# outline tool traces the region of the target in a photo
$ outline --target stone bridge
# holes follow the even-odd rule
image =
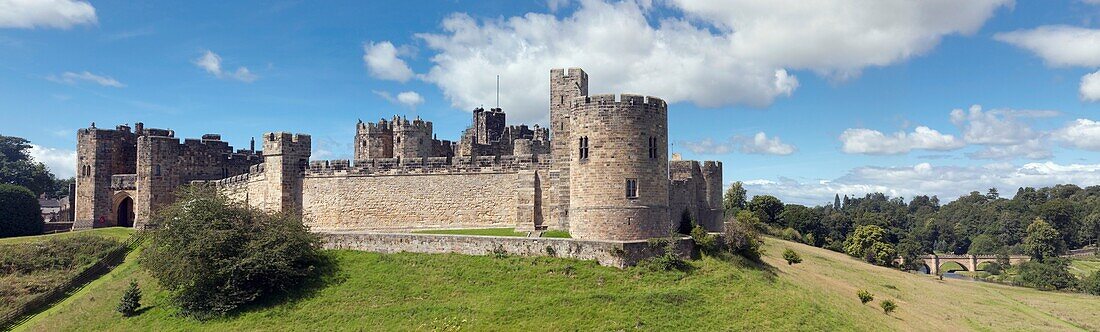
[[[930,274],[935,275],[940,274],[942,265],[949,262],[954,262],[960,265],[968,271],[974,271],[978,270],[978,266],[985,263],[998,261],[996,255],[956,255],[946,254],[940,255],[933,254],[920,257],[927,268]],[[1029,256],[1020,255],[1010,255],[1009,260],[1010,264],[1014,265],[1031,260]]]

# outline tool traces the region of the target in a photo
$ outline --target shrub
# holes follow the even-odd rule
[[[739,255],[754,261],[759,261],[762,251],[761,247],[762,243],[757,234],[755,228],[759,221],[758,217],[749,211],[741,210],[731,220],[727,220],[724,228],[725,232],[724,236],[727,248],[731,253]]]
[[[710,254],[716,253],[718,250],[718,241],[717,236],[707,232],[706,229],[699,225],[695,225],[690,234],[695,243],[703,253]]]
[[[793,242],[797,242],[801,243],[803,240],[802,235],[798,231],[791,227],[787,227],[779,233],[779,237],[785,240]]]
[[[41,234],[43,230],[43,223],[40,206],[33,192],[24,187],[10,184],[0,184],[0,238],[5,237],[24,236]]]
[[[799,254],[793,250],[788,248],[783,253],[783,258],[787,261],[789,265],[797,264],[802,262],[802,260]]]
[[[650,270],[659,271],[686,270],[690,267],[679,255],[679,249],[677,245],[678,239],[678,234],[670,231],[671,235],[667,238],[662,238],[650,239],[650,245],[654,247],[660,247],[662,251],[660,255],[642,261],[640,265]]]
[[[161,210],[152,220],[158,228],[153,232],[151,246],[144,251],[141,262],[170,294],[172,302],[179,306],[184,314],[201,319],[224,314],[263,297],[289,291],[316,274],[322,263],[319,237],[309,232],[300,218],[287,214],[273,214],[229,203],[225,197],[204,186],[189,186],[181,189],[176,203]]]
[[[884,313],[888,315],[891,313],[896,310],[897,306],[892,300],[885,300],[880,303],[880,307],[883,309]]]
[[[557,256],[556,251],[552,246],[546,246],[545,249],[547,256],[551,257],[555,257]]]
[[[1081,291],[1088,294],[1095,295],[1100,295],[1100,271],[1096,271],[1089,276],[1080,281],[1080,285]]]
[[[863,304],[873,301],[874,297],[873,294],[866,290],[858,290],[857,292],[857,296]]]
[[[993,262],[986,265],[985,270],[988,273],[992,275],[999,275],[1003,273],[1003,269],[1001,265],[999,263]]]
[[[1048,258],[1044,261],[1031,261],[1022,263],[1017,266],[1018,276],[1014,283],[1019,286],[1036,288],[1042,290],[1060,290],[1074,287],[1076,283],[1076,279],[1068,270],[1068,262],[1063,259]]]
[[[859,257],[872,264],[884,266],[891,266],[897,256],[897,252],[893,245],[886,241],[886,233],[884,229],[875,225],[866,225],[862,226],[858,226],[852,234],[845,240],[844,247],[845,252],[854,257]]]
[[[140,308],[141,292],[136,281],[132,280],[123,295],[116,309],[119,312],[124,316],[129,317],[134,315],[137,313],[137,309]]]
[[[489,252],[491,256],[495,258],[500,259],[506,258],[508,254],[506,250],[504,249],[503,245],[497,245],[497,246],[490,250]]]

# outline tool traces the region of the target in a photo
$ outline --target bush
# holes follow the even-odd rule
[[[862,304],[865,304],[869,302],[873,301],[874,297],[873,294],[866,290],[858,290],[857,292],[857,296],[860,300]]]
[[[850,236],[845,240],[844,247],[845,252],[851,256],[861,258],[870,263],[882,266],[892,266],[897,256],[897,252],[893,245],[886,241],[886,231],[877,225],[865,225],[863,226],[858,226]]]
[[[170,294],[171,300],[180,307],[182,313],[200,319],[222,315],[265,296],[288,291],[304,282],[318,271],[322,262],[319,237],[309,232],[300,218],[286,214],[272,214],[230,203],[211,188],[203,186],[181,188],[176,203],[160,211],[152,220],[157,229],[153,232],[151,246],[144,251],[141,262]]]
[[[141,292],[136,281],[132,280],[123,295],[116,309],[119,312],[124,316],[129,317],[134,315],[137,313],[137,309],[140,308]]]
[[[36,235],[41,234],[44,227],[40,206],[33,192],[24,187],[10,184],[0,184],[0,238],[5,237]]]
[[[897,306],[892,300],[885,300],[880,303],[880,307],[883,309],[884,313],[888,315],[894,311],[896,310]]]
[[[1089,276],[1080,281],[1080,285],[1081,291],[1088,294],[1095,295],[1100,295],[1100,271],[1096,271]]]
[[[701,252],[708,254],[715,254],[718,250],[718,239],[716,235],[708,233],[706,229],[699,225],[695,225],[690,234],[695,243],[700,249]]]
[[[788,241],[801,243],[803,240],[802,235],[798,231],[793,228],[788,227],[779,232],[779,237],[783,239]]]
[[[1048,258],[1044,261],[1031,261],[1022,263],[1017,266],[1018,276],[1014,283],[1019,286],[1029,287],[1044,290],[1060,290],[1074,287],[1076,284],[1076,279],[1068,270],[1068,262],[1063,259]]]
[[[986,265],[985,270],[988,273],[992,275],[999,275],[1003,273],[1003,269],[1001,265],[999,263],[993,262]]]
[[[650,239],[650,246],[661,248],[661,254],[657,256],[642,261],[639,265],[647,269],[655,271],[668,271],[677,270],[684,271],[689,269],[690,265],[679,256],[679,250],[677,243],[679,238],[677,233],[672,232],[668,238],[660,238]]]
[[[727,220],[724,228],[725,232],[724,236],[727,248],[731,253],[739,255],[754,261],[759,261],[762,253],[761,247],[762,243],[757,234],[755,227],[760,221],[751,211],[741,210],[731,220]]]
[[[793,250],[788,248],[783,253],[783,258],[787,261],[789,265],[797,264],[802,262],[802,260],[799,254]]]

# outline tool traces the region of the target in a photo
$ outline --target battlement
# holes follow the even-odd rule
[[[365,123],[360,120],[358,124],[358,129],[360,132],[364,132],[368,134],[375,134],[388,133],[393,131],[392,123],[384,119],[379,119],[379,122],[367,122]]]
[[[702,166],[702,171],[710,173],[715,172],[720,172],[722,168],[722,162],[718,161],[703,161]]]
[[[587,80],[588,75],[583,69],[575,67],[566,69],[558,68],[551,69],[551,79],[557,78],[574,77],[579,77],[583,78]]]
[[[311,161],[306,171],[306,177],[329,176],[377,176],[400,175],[438,174],[510,173],[525,170],[548,169],[552,160],[549,154],[534,155],[457,157],[438,157],[416,158],[377,158],[358,160],[353,165],[347,160]]]
[[[253,180],[264,176],[265,169],[263,163],[250,166],[247,173],[241,174],[218,180],[210,181],[220,188],[227,187],[231,187],[244,185]]]
[[[645,105],[662,109],[667,109],[667,105],[665,101],[657,97],[628,94],[598,94],[596,95],[575,97],[572,101],[572,106],[576,106],[596,104],[606,105],[607,104],[630,105]]]
[[[293,134],[286,132],[269,132],[264,134],[264,156],[277,156],[287,154],[303,154],[309,157],[311,149],[311,136],[307,134]]]
[[[432,122],[423,120],[418,117],[412,120],[408,120],[407,118],[403,118],[395,115],[392,122],[392,126],[395,131],[424,131],[431,132],[432,128]]]

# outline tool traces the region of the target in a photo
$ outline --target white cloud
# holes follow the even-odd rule
[[[425,101],[419,93],[412,91],[407,91],[399,93],[395,96],[385,91],[372,90],[373,93],[392,103],[404,106],[409,109],[414,109]]]
[[[1030,139],[1021,143],[1012,145],[1003,145],[999,146],[995,145],[990,146],[986,146],[981,150],[971,153],[967,153],[967,156],[974,159],[1012,159],[1016,158],[1039,159],[1046,159],[1052,157],[1053,154],[1049,146],[1041,139]]]
[[[1063,183],[1071,183],[1084,185],[1100,183],[1100,164],[1059,164],[1051,162],[1040,162],[1021,165],[999,164],[966,167],[950,166],[934,166],[926,162],[907,167],[859,167],[836,179],[800,180],[782,178],[777,181],[767,180],[753,180],[744,182],[750,195],[767,194],[774,195],[787,202],[806,204],[821,204],[832,200],[834,194],[861,196],[867,193],[881,192],[891,196],[900,196],[909,199],[916,195],[936,195],[946,202],[975,190],[982,191],[987,188],[996,187],[1004,193],[1010,193],[1022,186],[1040,187]]]
[[[389,40],[376,43],[368,43],[363,46],[364,50],[363,61],[367,66],[371,75],[376,78],[401,82],[405,82],[412,78],[414,74],[406,62],[398,57],[401,53]]]
[[[1079,90],[1081,99],[1085,101],[1093,102],[1100,101],[1100,70],[1082,77]]]
[[[558,10],[568,6],[570,4],[570,0],[548,0],[546,1],[548,9],[552,12],[556,12]]]
[[[843,152],[855,154],[873,154],[877,155],[890,154],[904,154],[916,149],[942,151],[958,149],[964,147],[965,143],[954,136],[945,134],[925,126],[919,126],[911,133],[897,132],[889,136],[877,130],[858,128],[845,130],[840,136]]]
[[[87,71],[80,72],[82,73],[66,72],[62,73],[60,76],[54,75],[47,76],[46,79],[55,82],[73,85],[80,81],[91,82],[103,86],[119,88],[125,87],[126,85],[109,76],[102,76],[91,73]]]
[[[748,154],[785,155],[789,155],[798,150],[795,146],[782,142],[778,136],[769,138],[764,132],[759,132],[751,137],[738,136],[734,136],[723,142],[717,142],[709,138],[698,141],[686,141],[682,143],[689,150],[697,154],[726,154],[737,151]]]
[[[478,20],[464,14],[453,14],[442,22],[442,32],[416,35],[436,54],[430,58],[434,65],[421,79],[438,85],[455,108],[469,109],[494,99],[495,75],[501,74],[501,104],[519,121],[545,121],[549,89],[547,75],[549,68],[581,67],[590,73],[591,93],[622,92],[656,95],[672,103],[687,101],[706,108],[732,105],[767,106],[775,99],[792,94],[799,82],[787,69],[806,69],[839,78],[855,76],[865,67],[891,65],[932,50],[944,35],[973,33],[1001,6],[1012,3],[1008,0],[968,1],[923,1],[889,0],[855,3],[848,1],[734,1],[718,2],[674,1],[669,2],[627,1],[612,3],[586,0],[568,17],[531,13],[514,17]],[[663,6],[688,18],[669,17],[650,18],[655,6]]]
[[[29,150],[30,155],[35,161],[44,163],[54,175],[60,178],[67,178],[75,176],[77,153],[75,150],[66,150],[44,147],[32,144]]]
[[[1054,139],[1067,146],[1094,151],[1100,151],[1100,121],[1095,121],[1087,119],[1078,119],[1055,131],[1052,135]]]
[[[26,28],[45,27],[67,29],[77,25],[97,23],[96,9],[86,1],[66,0],[0,0],[0,28]]]
[[[246,67],[239,67],[234,71],[231,72],[222,70],[222,60],[219,55],[207,49],[199,58],[194,60],[195,65],[220,79],[231,79],[249,83],[253,82],[260,77],[254,74]]]
[[[1100,30],[1059,25],[1041,26],[1037,28],[1028,30],[1020,30],[997,34],[993,37],[999,41],[1005,42],[1021,48],[1027,49],[1043,59],[1048,65],[1058,67],[1068,67],[1072,66],[1095,67],[1100,66]]]
[[[972,105],[969,110],[955,109],[951,112],[951,122],[963,129],[963,136],[966,142],[973,144],[1004,145],[1012,145],[1021,144],[1039,136],[1029,126],[1019,120],[1020,117],[1048,116],[1034,111],[1019,111],[1004,109],[996,109],[988,111],[983,111],[981,105]]]

